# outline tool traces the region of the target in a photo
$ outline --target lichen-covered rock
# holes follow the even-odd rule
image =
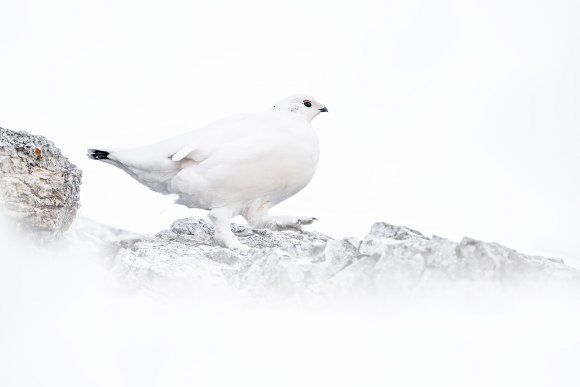
[[[216,246],[213,241],[214,227],[206,220],[180,219],[173,224],[170,230],[163,231],[152,237],[144,237],[132,245],[120,249],[116,256],[116,268],[126,277],[150,287],[158,281],[190,283],[202,289],[215,290],[233,289],[249,295],[283,297],[310,295],[343,296],[362,291],[381,295],[393,289],[412,289],[463,283],[505,285],[527,282],[540,283],[556,280],[580,285],[580,272],[565,265],[561,260],[524,255],[495,243],[488,243],[465,237],[460,243],[437,237],[428,238],[416,231],[407,228],[381,223],[374,224],[369,234],[361,241],[355,238],[336,240],[316,232],[254,230],[249,227],[233,224],[231,228],[240,240],[252,248],[249,252],[244,253]]]
[[[82,175],[80,170],[65,157],[55,145],[44,137],[30,134],[25,132],[0,128],[0,211],[16,222],[20,229],[26,229],[34,232],[38,235],[53,237],[67,230],[75,218],[79,203],[81,179]]]

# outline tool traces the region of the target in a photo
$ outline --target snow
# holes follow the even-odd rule
[[[205,222],[188,219],[176,222],[172,229],[150,237],[130,234],[81,219],[60,241],[41,245],[22,243],[17,237],[3,238],[0,266],[0,386],[335,386],[512,386],[578,386],[575,364],[580,352],[578,297],[571,283],[575,273],[560,262],[521,255],[492,244],[468,245],[463,249],[478,258],[466,267],[478,276],[448,279],[424,290],[398,286],[374,295],[352,292],[359,285],[376,284],[363,275],[335,284],[318,293],[321,284],[329,285],[356,264],[359,275],[383,262],[385,251],[401,251],[430,246],[461,246],[456,242],[428,239],[405,228],[377,224],[358,249],[356,240],[328,240],[320,234],[252,233],[242,226],[233,229],[244,239],[275,246],[240,256],[221,251],[211,244],[211,230]],[[505,287],[514,277],[509,270],[502,272],[487,259],[478,260],[483,250],[496,260],[522,259],[533,281]],[[364,245],[365,255],[329,279],[328,275],[342,267],[346,257],[355,258]],[[240,267],[231,277],[239,281],[224,282],[224,267]],[[416,267],[402,259],[390,265],[401,265],[403,274]],[[202,260],[198,248],[214,254]],[[459,255],[452,255],[449,262],[459,261]],[[554,278],[554,273],[564,274],[562,280]]]

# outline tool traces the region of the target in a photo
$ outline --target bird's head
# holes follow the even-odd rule
[[[294,95],[282,99],[273,106],[273,109],[277,110],[290,112],[302,115],[309,121],[312,121],[312,119],[322,112],[328,112],[327,108],[324,106],[311,96],[302,94]]]

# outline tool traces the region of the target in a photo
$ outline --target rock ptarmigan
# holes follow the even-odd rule
[[[230,220],[237,215],[242,215],[252,227],[278,229],[299,228],[314,221],[314,217],[274,216],[267,213],[270,208],[300,191],[309,183],[317,167],[319,156],[319,146],[317,136],[311,125],[313,118],[328,109],[309,95],[295,95],[283,99],[265,111],[224,118],[199,129],[153,144],[137,148],[89,150],[88,155],[91,159],[98,160],[111,164],[123,170],[144,185],[157,192],[177,195],[177,203],[189,207],[209,210],[209,217],[215,227],[215,241],[225,247],[246,250],[247,246],[241,244],[230,229]]]

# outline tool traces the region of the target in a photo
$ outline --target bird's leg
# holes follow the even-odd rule
[[[209,213],[208,216],[215,228],[214,238],[218,245],[231,249],[236,249],[242,251],[246,251],[250,248],[240,242],[231,230],[231,220],[235,214],[232,208],[228,207],[213,208]]]
[[[261,228],[265,228],[275,230],[286,230],[290,229],[301,230],[301,226],[312,224],[316,218],[309,216],[276,216],[268,214],[267,209],[260,208],[248,211],[242,214],[246,219],[251,227],[260,229]]]

